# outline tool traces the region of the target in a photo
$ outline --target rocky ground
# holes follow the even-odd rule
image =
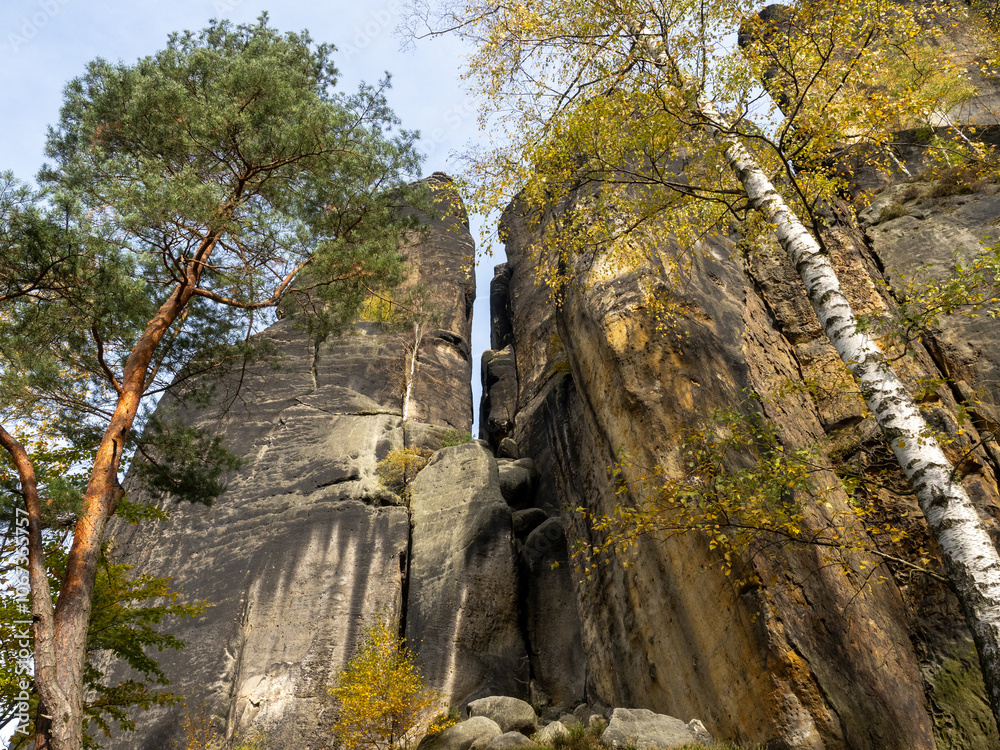
[[[686,723],[676,718],[643,709],[614,708],[599,713],[583,702],[570,711],[565,707],[551,706],[538,715],[529,703],[507,696],[490,696],[470,703],[467,708],[468,717],[437,734],[423,738],[417,750],[509,750],[516,748],[568,747],[574,744],[595,744],[610,748],[645,750],[714,746],[714,740],[699,720],[693,719]]]

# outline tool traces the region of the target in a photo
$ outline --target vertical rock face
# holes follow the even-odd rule
[[[432,303],[443,312],[435,329],[426,332],[420,348],[408,422],[401,420],[400,380],[404,341],[373,323],[360,323],[346,336],[315,342],[288,321],[280,321],[265,332],[279,356],[277,363],[260,365],[220,382],[209,405],[165,404],[160,407],[179,409],[185,419],[224,437],[226,446],[246,462],[229,480],[228,489],[211,507],[165,504],[172,514],[167,522],[114,525],[109,538],[118,556],[139,571],[172,576],[172,586],[190,600],[204,600],[210,605],[205,615],[170,626],[188,647],[158,656],[175,693],[185,696],[186,706],[161,707],[138,715],[138,730],[113,739],[111,748],[157,750],[185,743],[181,723],[185,712],[208,715],[219,735],[231,738],[262,730],[273,747],[324,748],[331,742],[329,686],[354,652],[361,631],[377,617],[404,615],[410,540],[409,509],[377,481],[376,465],[390,450],[407,446],[437,449],[447,428],[467,432],[471,426],[471,361],[469,345],[474,284],[472,243],[463,207],[440,174],[429,179],[442,202],[444,218],[428,222],[430,231],[405,249],[412,272],[407,283],[427,287]],[[507,597],[517,596],[508,514],[475,530],[486,547],[507,551]],[[515,650],[519,635],[514,617],[514,633],[505,635],[504,648]],[[494,482],[489,508],[503,504]],[[143,489],[132,483],[130,499],[141,502]]]
[[[497,463],[488,449],[478,441],[441,450],[433,461],[418,474],[412,489],[411,511],[413,536],[406,629],[407,641],[417,647],[424,661],[424,672],[431,684],[438,685],[452,706],[463,707],[471,700],[497,694],[518,697],[527,694],[528,662],[519,626],[517,572],[513,549],[511,512],[500,491]]]
[[[599,566],[585,582],[575,582],[587,669],[587,699],[611,705],[643,707],[684,719],[700,718],[715,737],[776,747],[906,749],[941,746],[984,747],[997,741],[958,605],[940,581],[857,550],[774,543],[741,560],[755,576],[728,575],[704,535],[689,533],[664,539],[642,536],[628,569],[618,561]],[[682,312],[676,324],[664,331],[647,313],[639,273],[666,279],[668,263],[630,273],[602,272],[600,264],[582,263],[578,278],[555,306],[535,279],[535,234],[512,205],[504,217],[509,266],[496,275],[493,310],[510,310],[496,345],[509,349],[486,353],[483,437],[496,440],[500,420],[485,421],[504,402],[508,422],[501,433],[539,468],[538,504],[550,509],[586,507],[599,515],[634,500],[608,471],[623,449],[637,466],[663,465],[672,477],[682,473],[678,436],[710,419],[713,410],[744,406],[749,391],[759,394],[763,413],[775,426],[786,451],[819,444],[835,445],[830,464],[863,463],[871,468],[883,458],[882,442],[809,307],[797,276],[778,249],[763,243],[742,258],[727,239],[715,239],[698,248],[685,279],[669,289]],[[882,282],[932,259],[945,272],[958,234],[969,252],[979,248],[987,225],[1000,219],[1000,210],[992,188],[957,205],[908,196],[906,215],[877,225],[870,217],[868,234],[836,224],[825,239],[858,313],[879,315],[890,305]],[[968,452],[961,477],[987,520],[998,517],[997,460],[977,443],[994,418],[997,328],[974,319],[943,324],[898,367],[910,382],[946,375],[956,379],[924,402],[929,420],[956,441],[949,449],[956,459]],[[831,470],[814,476],[817,487],[829,488],[822,503],[807,503],[805,525],[813,531],[850,516],[856,503],[905,532],[905,540],[877,533],[871,538],[852,520],[843,533],[904,559],[927,540],[915,503],[891,483],[847,497]],[[563,511],[569,542],[601,540],[577,514]],[[956,427],[956,399],[969,399],[974,425]],[[987,393],[974,405],[966,394],[978,388]],[[818,390],[788,386],[805,382],[819,383]],[[665,244],[663,258],[679,250]]]

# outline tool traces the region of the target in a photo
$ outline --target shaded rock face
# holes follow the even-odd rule
[[[185,696],[188,706],[159,707],[138,716],[138,731],[113,738],[109,747],[152,750],[185,745],[181,721],[185,711],[208,714],[218,734],[229,739],[262,730],[272,747],[325,748],[330,744],[331,702],[326,689],[353,654],[363,629],[381,615],[405,618],[406,610],[424,611],[431,602],[407,602],[408,575],[414,576],[409,599],[421,596],[420,555],[411,570],[409,509],[379,484],[375,465],[393,449],[411,445],[437,449],[447,428],[465,432],[471,428],[471,360],[469,346],[474,285],[472,244],[463,208],[440,174],[430,178],[446,210],[444,219],[429,221],[430,231],[404,249],[413,270],[407,283],[424,285],[443,316],[421,345],[408,422],[402,422],[398,372],[404,357],[400,337],[373,323],[360,323],[344,337],[315,342],[285,319],[264,332],[279,355],[277,365],[260,364],[220,382],[208,406],[165,401],[161,409],[176,409],[184,419],[224,437],[226,446],[246,461],[228,480],[228,490],[209,508],[164,502],[172,514],[167,523],[113,524],[108,535],[118,557],[138,571],[172,576],[172,585],[190,600],[205,600],[210,606],[204,615],[169,626],[188,646],[183,650],[158,655],[174,692]],[[477,543],[507,555],[494,566],[505,569],[491,597],[504,585],[514,613],[490,674],[475,677],[491,691],[505,692],[523,652],[516,612],[517,590],[515,553],[511,540],[510,515],[500,495],[495,462],[481,447],[475,445],[451,450],[478,451],[489,487],[469,488],[468,501],[487,496],[494,521],[464,532]],[[456,518],[422,521],[415,540],[422,545],[425,529],[447,519],[449,533],[456,530]],[[450,614],[470,621],[462,602],[454,602]],[[141,486],[129,485],[132,502],[144,500]],[[478,648],[477,634],[465,632],[462,642]],[[431,662],[443,650],[427,642]],[[446,457],[428,471],[441,473]]]
[[[111,528],[110,540],[121,559],[137,570],[172,575],[172,586],[191,600],[205,600],[210,606],[203,615],[170,628],[189,645],[180,652],[163,652],[161,662],[175,692],[186,696],[190,711],[207,711],[219,731],[230,736],[263,725],[285,741],[303,741],[317,747],[328,731],[322,722],[330,707],[325,688],[351,655],[363,627],[379,612],[397,613],[401,608],[408,540],[408,514],[404,507],[380,507],[387,493],[378,486],[375,462],[405,442],[398,409],[387,397],[376,400],[349,387],[331,385],[322,363],[327,359],[343,369],[352,359],[362,363],[380,350],[376,336],[358,335],[341,345],[331,342],[293,356],[303,335],[282,320],[266,334],[287,354],[280,370],[260,374],[260,383],[244,383],[241,404],[220,420],[212,404],[193,420],[225,436],[229,449],[248,460],[229,482],[229,490],[211,507],[170,505],[170,521],[129,527],[120,523]],[[141,714],[137,734],[124,735],[113,747],[161,748],[183,739],[179,724],[183,710],[172,705]],[[282,727],[297,726],[297,735],[285,735]],[[129,495],[141,499],[141,489],[132,487]]]
[[[424,664],[423,673],[430,683],[439,687],[454,707],[462,706],[475,699],[499,692],[509,696],[524,694],[528,679],[528,662],[519,626],[517,579],[510,510],[499,490],[499,475],[495,459],[485,445],[478,441],[441,450],[432,462],[418,474],[411,491],[412,545],[406,625],[407,641],[418,648]]]
[[[573,584],[573,572],[568,563],[567,545],[562,521],[555,517],[549,517],[528,533],[519,556],[523,598],[523,616],[536,687],[555,705],[571,706],[586,692],[586,661],[581,650],[580,621]],[[542,513],[540,508],[531,510]]]
[[[970,638],[953,596],[939,582],[859,551],[773,544],[740,561],[756,576],[726,576],[718,554],[699,533],[658,540],[645,535],[627,569],[618,561],[598,567],[587,582],[569,581],[580,614],[588,700],[702,720],[715,738],[795,748],[932,748],[962,734],[964,747],[997,743],[973,660],[968,659]],[[630,273],[603,271],[600,264],[581,262],[577,280],[555,306],[535,280],[534,234],[513,204],[503,218],[509,265],[493,289],[509,297],[493,309],[509,309],[511,338],[493,342],[512,348],[516,383],[494,379],[503,401],[514,403],[509,439],[538,466],[537,506],[560,518],[570,543],[601,541],[570,507],[608,514],[621,502],[635,502],[608,472],[623,449],[637,466],[663,465],[675,477],[682,469],[678,436],[700,425],[717,409],[741,407],[749,390],[759,394],[762,414],[775,425],[786,451],[829,440],[838,448],[832,463],[874,465],[885,458],[882,442],[807,302],[800,281],[779,248],[763,242],[742,256],[725,237],[709,240],[693,255],[687,276],[669,289],[683,312],[673,329],[661,331],[646,311],[639,273],[665,278],[666,262]],[[909,214],[859,230],[836,223],[824,237],[858,313],[880,315],[892,303],[882,282],[930,260],[945,271],[959,235],[969,252],[979,247],[985,228],[1000,217],[992,188],[965,201],[905,202]],[[957,441],[948,448],[956,460],[970,450],[962,480],[990,523],[998,516],[997,459],[978,444],[999,396],[994,376],[997,328],[976,319],[943,323],[896,366],[911,385],[926,377],[952,376],[956,383],[924,401],[929,420]],[[814,476],[817,487],[829,487],[824,503],[807,504],[805,526],[817,531],[838,518],[852,518],[851,503],[861,503],[909,535],[903,542],[881,533],[869,541],[904,559],[928,539],[913,500],[882,486],[847,498],[832,471]],[[956,428],[957,400],[967,398],[964,383],[987,392],[962,435]],[[868,537],[854,520],[843,531],[863,541]],[[820,389],[787,388],[803,381],[823,384]],[[951,686],[960,663],[969,679]],[[663,257],[678,250],[664,245]]]

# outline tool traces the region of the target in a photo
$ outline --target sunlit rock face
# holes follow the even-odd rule
[[[230,739],[261,731],[275,747],[320,748],[330,744],[331,704],[327,688],[355,651],[361,631],[378,616],[405,616],[410,537],[409,510],[377,480],[376,464],[393,449],[413,446],[437,449],[446,430],[469,431],[472,421],[470,331],[474,295],[473,246],[464,209],[442,174],[429,179],[443,203],[444,217],[428,221],[430,232],[413,240],[405,249],[411,271],[407,284],[422,284],[440,315],[422,339],[408,422],[402,422],[401,381],[407,332],[387,331],[376,323],[360,323],[344,336],[316,341],[285,319],[264,332],[279,356],[276,365],[262,364],[221,381],[209,405],[170,403],[187,420],[223,437],[229,450],[244,458],[244,466],[229,477],[228,490],[210,507],[166,504],[172,515],[166,523],[114,524],[109,537],[117,556],[138,571],[170,576],[186,600],[204,600],[210,606],[201,617],[170,624],[169,629],[188,644],[184,650],[157,654],[175,693],[185,696],[186,706],[160,707],[139,715],[137,731],[114,737],[111,747],[155,750],[184,744],[183,717],[207,717],[216,733]],[[507,550],[510,571],[515,569],[508,512],[507,529],[488,529]],[[133,482],[129,494],[133,502],[143,500],[143,489]],[[506,582],[511,600],[517,597],[516,580]],[[450,654],[451,643],[434,644],[435,651]],[[516,620],[511,642],[520,639]]]
[[[687,720],[700,717],[715,737],[771,747],[878,748],[986,747],[997,742],[966,626],[948,588],[933,578],[859,550],[787,545],[774,538],[728,575],[704,534],[690,533],[668,539],[642,537],[627,569],[618,559],[575,584],[586,661],[588,700],[606,705],[643,707]],[[825,466],[866,465],[871,473],[889,455],[809,305],[799,279],[778,247],[763,243],[741,254],[725,236],[707,241],[693,254],[683,278],[669,278],[667,257],[680,251],[666,243],[660,249],[660,264],[623,273],[582,258],[557,305],[536,278],[539,229],[526,223],[515,202],[503,217],[508,264],[496,277],[493,310],[509,310],[500,352],[486,352],[487,414],[506,403],[504,434],[539,468],[538,505],[561,512],[569,543],[600,540],[573,507],[604,513],[636,499],[608,472],[624,450],[638,468],[662,464],[671,478],[683,475],[677,438],[721,409],[739,408],[755,392],[765,417],[775,425],[785,451],[813,445],[823,449]],[[835,221],[824,237],[858,313],[879,316],[894,304],[891,292],[920,265],[931,263],[939,275],[949,270],[954,249],[975,252],[1000,218],[995,186],[963,198],[904,197],[904,211],[882,222],[875,211],[860,229]],[[998,336],[993,319],[955,319],[926,332],[896,367],[910,384],[947,375],[955,380],[923,398],[924,409],[933,426],[956,440],[947,450],[954,460],[967,455],[959,473],[990,525],[998,511],[996,449],[975,446],[996,421]],[[813,476],[825,502],[807,499],[806,528],[814,531],[853,515],[852,504],[874,510],[874,518],[907,532],[902,540],[889,533],[868,534],[850,520],[843,533],[905,560],[929,542],[916,505],[895,479],[847,497],[831,470]],[[653,293],[673,293],[680,317],[665,327],[652,318],[639,279],[643,272],[660,279]],[[973,415],[959,432],[956,399],[965,399]],[[496,439],[498,421],[483,421],[483,438]],[[932,183],[916,192],[930,195]]]

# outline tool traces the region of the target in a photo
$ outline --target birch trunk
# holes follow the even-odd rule
[[[695,111],[715,140],[725,149],[725,157],[741,183],[750,202],[774,227],[777,238],[801,277],[810,302],[824,330],[845,364],[849,367],[912,489],[944,560],[948,576],[972,632],[995,721],[1000,729],[1000,557],[962,484],[954,479],[954,470],[913,399],[873,339],[858,330],[857,318],[843,291],[830,260],[737,138],[725,132],[722,119],[707,97],[699,95]],[[630,31],[674,85],[683,85],[683,75],[660,50],[652,33],[632,24]]]
[[[408,420],[409,405],[416,373],[418,352],[422,337],[422,325],[418,322],[414,322],[414,343],[405,375],[406,381],[404,393],[402,412],[402,421]]]

